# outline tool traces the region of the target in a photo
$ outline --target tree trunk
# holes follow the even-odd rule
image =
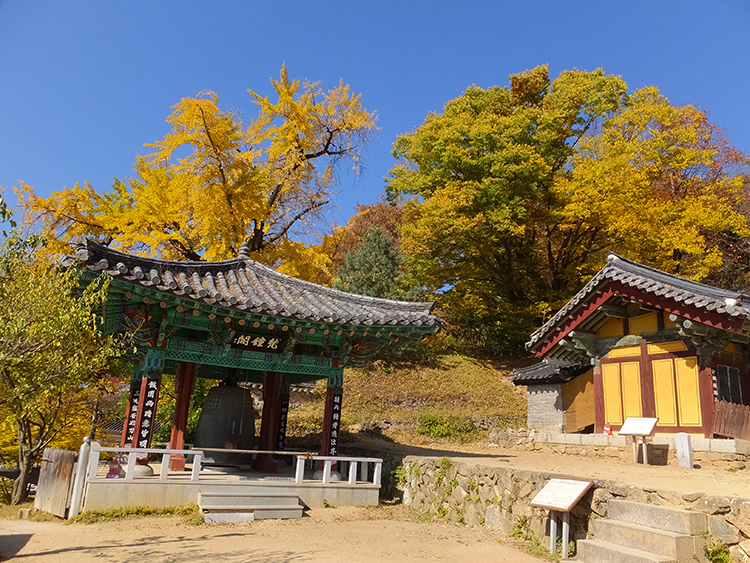
[[[21,443],[19,449],[19,459],[18,466],[20,473],[14,482],[12,490],[11,503],[13,505],[21,504],[27,500],[28,494],[28,486],[33,465],[34,460],[29,454],[29,449],[25,444]]]

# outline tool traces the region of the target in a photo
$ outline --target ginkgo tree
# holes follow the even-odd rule
[[[605,121],[599,134],[582,139],[571,161],[572,173],[556,184],[555,190],[563,207],[561,215],[568,221],[585,224],[597,229],[602,245],[625,256],[663,270],[694,279],[702,279],[722,264],[722,253],[715,234],[726,232],[745,237],[749,234],[746,217],[741,211],[743,178],[735,171],[746,159],[742,153],[729,145],[719,129],[709,121],[706,113],[691,105],[675,106],[654,87],[645,87],[632,93],[626,107]]]
[[[361,150],[375,126],[376,116],[364,109],[361,99],[342,80],[337,87],[324,92],[319,84],[289,79],[285,65],[278,80],[270,80],[276,95],[274,100],[249,90],[255,104],[259,105],[259,114],[246,125],[238,114],[220,109],[218,95],[209,91],[177,103],[167,121],[173,129],[162,140],[146,145],[155,152],[137,158],[135,166],[136,177],[125,181],[115,180],[111,191],[100,193],[86,182],[42,198],[36,196],[32,187],[21,183],[20,198],[31,221],[41,219],[52,251],[65,252],[68,241],[83,234],[119,249],[181,260],[215,260],[235,257],[243,242],[247,242],[252,257],[292,275],[311,277],[317,269],[327,269],[330,259],[316,247],[299,241],[315,232],[316,222],[332,200],[336,166],[346,161],[359,171]]]
[[[509,87],[469,87],[462,96],[448,102],[441,113],[430,113],[421,127],[396,139],[393,154],[397,161],[388,178],[387,193],[393,200],[404,200],[401,246],[410,273],[435,294],[443,307],[473,342],[513,351],[551,310],[556,309],[602,265],[609,249],[650,265],[699,280],[722,263],[718,241],[725,233],[747,236],[747,218],[740,212],[743,194],[735,166],[744,162],[744,156],[722,140],[721,132],[709,122],[705,113],[692,106],[675,107],[653,87],[629,93],[624,79],[601,71],[565,71],[551,80],[546,65],[510,77]]]

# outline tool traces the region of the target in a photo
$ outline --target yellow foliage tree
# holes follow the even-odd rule
[[[658,268],[699,279],[721,264],[720,240],[728,233],[738,237],[747,235],[746,217],[740,212],[741,181],[735,165],[744,161],[742,153],[730,147],[704,114],[692,106],[674,107],[652,87],[629,94],[623,78],[602,72],[566,71],[552,81],[545,65],[510,77],[510,87],[468,88],[461,97],[448,101],[442,113],[431,113],[419,128],[396,139],[393,153],[398,162],[391,171],[386,192],[394,199],[406,198],[400,242],[410,273],[435,296],[470,341],[504,351],[515,350],[547,313],[567,300],[603,263],[609,249]]]
[[[335,167],[346,158],[359,170],[359,154],[375,124],[375,115],[365,110],[359,97],[344,83],[324,93],[318,84],[289,79],[284,65],[279,80],[271,80],[278,99],[274,101],[248,90],[261,110],[247,127],[236,113],[221,111],[217,94],[203,91],[198,97],[181,99],[167,120],[173,130],[163,139],[147,146],[156,151],[135,161],[136,177],[123,182],[116,179],[110,192],[99,194],[88,182],[53,194],[48,198],[37,197],[32,187],[22,183],[19,196],[27,211],[27,221],[41,219],[53,252],[65,252],[70,240],[83,234],[122,250],[181,260],[218,260],[236,257],[241,244],[246,241],[253,258],[288,273],[308,278],[318,269],[326,269],[330,259],[315,246],[307,246],[298,238],[315,234],[316,222],[331,199]]]
[[[572,174],[555,185],[556,193],[564,205],[563,215],[567,221],[584,223],[599,230],[608,249],[663,270],[694,279],[702,279],[722,264],[722,253],[711,234],[725,232],[748,236],[747,217],[738,212],[743,182],[741,176],[731,173],[733,164],[740,164],[744,159],[742,154],[728,146],[717,128],[709,122],[706,114],[690,105],[678,107],[673,105],[654,87],[647,87],[632,93],[628,106],[604,122],[600,134],[582,139],[572,161]]]

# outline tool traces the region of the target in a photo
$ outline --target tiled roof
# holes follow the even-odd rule
[[[116,251],[90,240],[82,239],[77,244],[74,256],[65,257],[63,264],[67,266],[81,266],[95,272],[104,271],[115,277],[163,292],[213,304],[257,313],[331,323],[377,325],[434,326],[440,319],[431,313],[433,302],[404,302],[356,295],[317,285],[288,276],[247,258],[243,252],[238,259],[212,262],[169,261],[131,255]]]
[[[750,306],[750,298],[740,293],[725,290],[681,278],[626,259],[614,253],[610,253],[605,266],[553,317],[532,335],[525,347],[530,350],[548,338],[554,329],[580,305],[587,301],[598,289],[611,282],[616,281],[644,292],[648,293],[701,309],[744,319],[750,319],[750,310],[743,302],[747,301]]]
[[[539,384],[556,383],[568,381],[587,371],[592,366],[574,362],[568,362],[561,360],[550,358],[545,358],[544,360],[531,366],[515,369],[509,380],[517,385],[530,385]]]

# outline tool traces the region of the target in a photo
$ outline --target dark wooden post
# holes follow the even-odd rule
[[[135,437],[136,425],[138,421],[138,408],[142,382],[131,381],[130,395],[128,403],[128,409],[124,423],[120,447],[131,447]]]
[[[285,446],[285,442],[290,395],[290,390],[288,385],[284,385],[280,394],[280,404],[279,427],[277,441],[277,450],[284,450]]]
[[[176,399],[174,420],[170,440],[170,449],[184,449],[185,445],[185,436],[189,411],[190,401],[194,387],[196,370],[196,364],[187,362],[181,362],[179,368],[176,384]],[[169,464],[170,470],[177,471],[184,471],[186,461],[184,455],[180,454],[170,455]]]
[[[267,372],[264,379],[263,394],[264,401],[260,432],[259,445],[259,450],[275,450],[278,442],[281,410],[281,374],[277,372]],[[278,468],[272,454],[259,454],[254,465],[257,470],[267,473],[276,473]]]
[[[334,456],[338,455],[342,399],[343,390],[339,381],[333,383],[329,379],[329,384],[327,390],[321,444],[321,455],[326,456]]]
[[[123,447],[144,448],[150,448],[153,434],[153,425],[156,419],[156,413],[162,372],[163,358],[163,351],[158,349],[149,349],[137,368],[131,381],[131,397],[126,428],[124,434]],[[144,454],[139,457],[139,463],[147,464],[148,456]],[[138,389],[137,396],[134,390]]]
[[[136,427],[138,431],[134,438],[133,447],[142,448],[150,448],[153,435],[153,427],[158,401],[159,388],[161,380],[160,374],[152,374],[148,377],[144,377],[142,381],[138,411],[138,415]]]

